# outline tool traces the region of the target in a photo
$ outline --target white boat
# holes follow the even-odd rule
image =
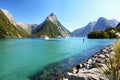
[[[44,39],[45,37],[45,40],[49,40],[49,37],[45,35]]]

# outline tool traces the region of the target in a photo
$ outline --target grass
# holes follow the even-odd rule
[[[115,47],[115,51],[116,55],[115,53],[115,59],[117,66],[119,69],[120,71],[120,40],[116,43]]]
[[[106,68],[103,69],[102,67],[102,70],[103,72],[106,77],[110,80],[120,80],[120,40],[116,42],[115,45],[115,54],[109,58],[110,59],[106,62],[105,66],[106,64]]]

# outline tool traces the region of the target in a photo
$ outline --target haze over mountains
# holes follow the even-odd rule
[[[116,20],[115,19],[109,20],[103,17],[101,17],[96,21],[88,23],[89,24],[85,26],[85,27],[77,29],[72,32],[73,35],[77,37],[83,37],[87,36],[90,32],[100,30],[105,30],[107,28],[111,27],[115,27],[119,22]]]
[[[30,37],[42,37],[46,36],[51,37],[67,37],[72,36],[71,32],[66,29],[58,20],[55,14],[53,13],[46,18],[44,22],[38,25],[36,24],[29,24],[18,22],[15,21],[15,20],[10,13],[6,10],[1,9],[0,12],[1,17],[0,18],[1,23],[0,30],[1,35],[0,37],[5,38],[15,38]],[[8,30],[12,28],[12,27],[16,29],[12,29],[12,31],[10,31]],[[16,33],[16,31],[19,31],[19,34],[18,32]],[[18,35],[16,37],[15,33],[16,34]],[[10,33],[12,34],[14,35],[10,35]],[[5,24],[6,26],[3,25]],[[9,26],[8,24],[9,22]],[[5,36],[2,36],[3,35]]]

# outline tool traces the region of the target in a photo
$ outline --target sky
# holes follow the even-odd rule
[[[68,30],[72,31],[79,28],[86,26],[89,22],[94,21],[98,21],[96,20],[100,17],[104,17],[108,19],[118,19],[116,20],[120,21],[120,0],[0,0],[0,8],[8,10],[13,16],[17,22],[23,22],[31,24],[39,24],[43,22],[46,18],[46,17],[52,13],[56,14],[58,19]]]

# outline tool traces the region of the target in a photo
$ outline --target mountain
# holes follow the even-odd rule
[[[92,31],[94,26],[95,26],[96,22],[95,21],[93,22],[88,23],[85,27],[77,29],[71,33],[73,34],[73,35],[77,37],[84,37],[88,34],[90,34],[88,33]]]
[[[109,20],[103,17],[100,17],[97,21],[96,25],[94,26],[93,31],[101,30],[105,30],[107,28],[111,27],[115,27],[118,23],[118,21],[116,20]]]
[[[115,27],[120,27],[120,22],[119,24]]]
[[[46,18],[45,21],[44,20],[41,24],[37,25],[39,24],[28,24],[20,22],[16,22],[16,21],[12,15],[11,15],[9,11],[2,9],[0,9],[1,13],[0,14],[1,15],[0,20],[1,20],[0,25],[1,29],[0,27],[0,33],[1,31],[0,37],[9,38],[13,38],[28,37],[42,37],[46,36],[51,37],[68,37],[72,35],[71,32],[66,29],[58,20],[55,14],[53,13]]]
[[[34,29],[33,28],[32,34],[33,32],[33,37],[42,37],[46,36],[51,37],[67,37],[72,36],[71,32],[66,29],[58,20],[55,14],[53,13],[51,13],[45,20],[44,22],[39,25]]]
[[[97,39],[110,38],[110,39],[115,38],[119,38],[120,36],[120,23],[115,27],[111,27],[107,28],[104,30],[94,31],[89,33],[87,37],[89,38],[93,38],[96,39],[97,37]]]
[[[111,27],[115,27],[118,23],[118,21],[114,19],[110,20],[107,19],[103,17],[100,17],[97,21],[96,23],[95,21],[90,23],[84,27],[76,30],[72,32],[73,35],[77,37],[82,37],[87,36],[90,32],[100,30],[105,30],[107,28]]]
[[[114,19],[110,20],[112,23],[112,24],[116,26],[117,24],[118,26],[119,21],[118,21]]]
[[[17,24],[14,24],[14,20],[10,15],[9,18],[6,16],[3,10],[0,10],[0,38],[20,38],[28,36],[27,33],[23,32],[21,32],[15,25]],[[8,19],[11,18],[11,21]]]
[[[32,31],[31,26],[32,25],[24,23],[20,22],[16,22],[16,21],[9,11],[2,9],[1,9],[4,14],[9,20],[11,24],[12,24],[21,31],[26,32],[29,34],[31,34],[31,29]]]

